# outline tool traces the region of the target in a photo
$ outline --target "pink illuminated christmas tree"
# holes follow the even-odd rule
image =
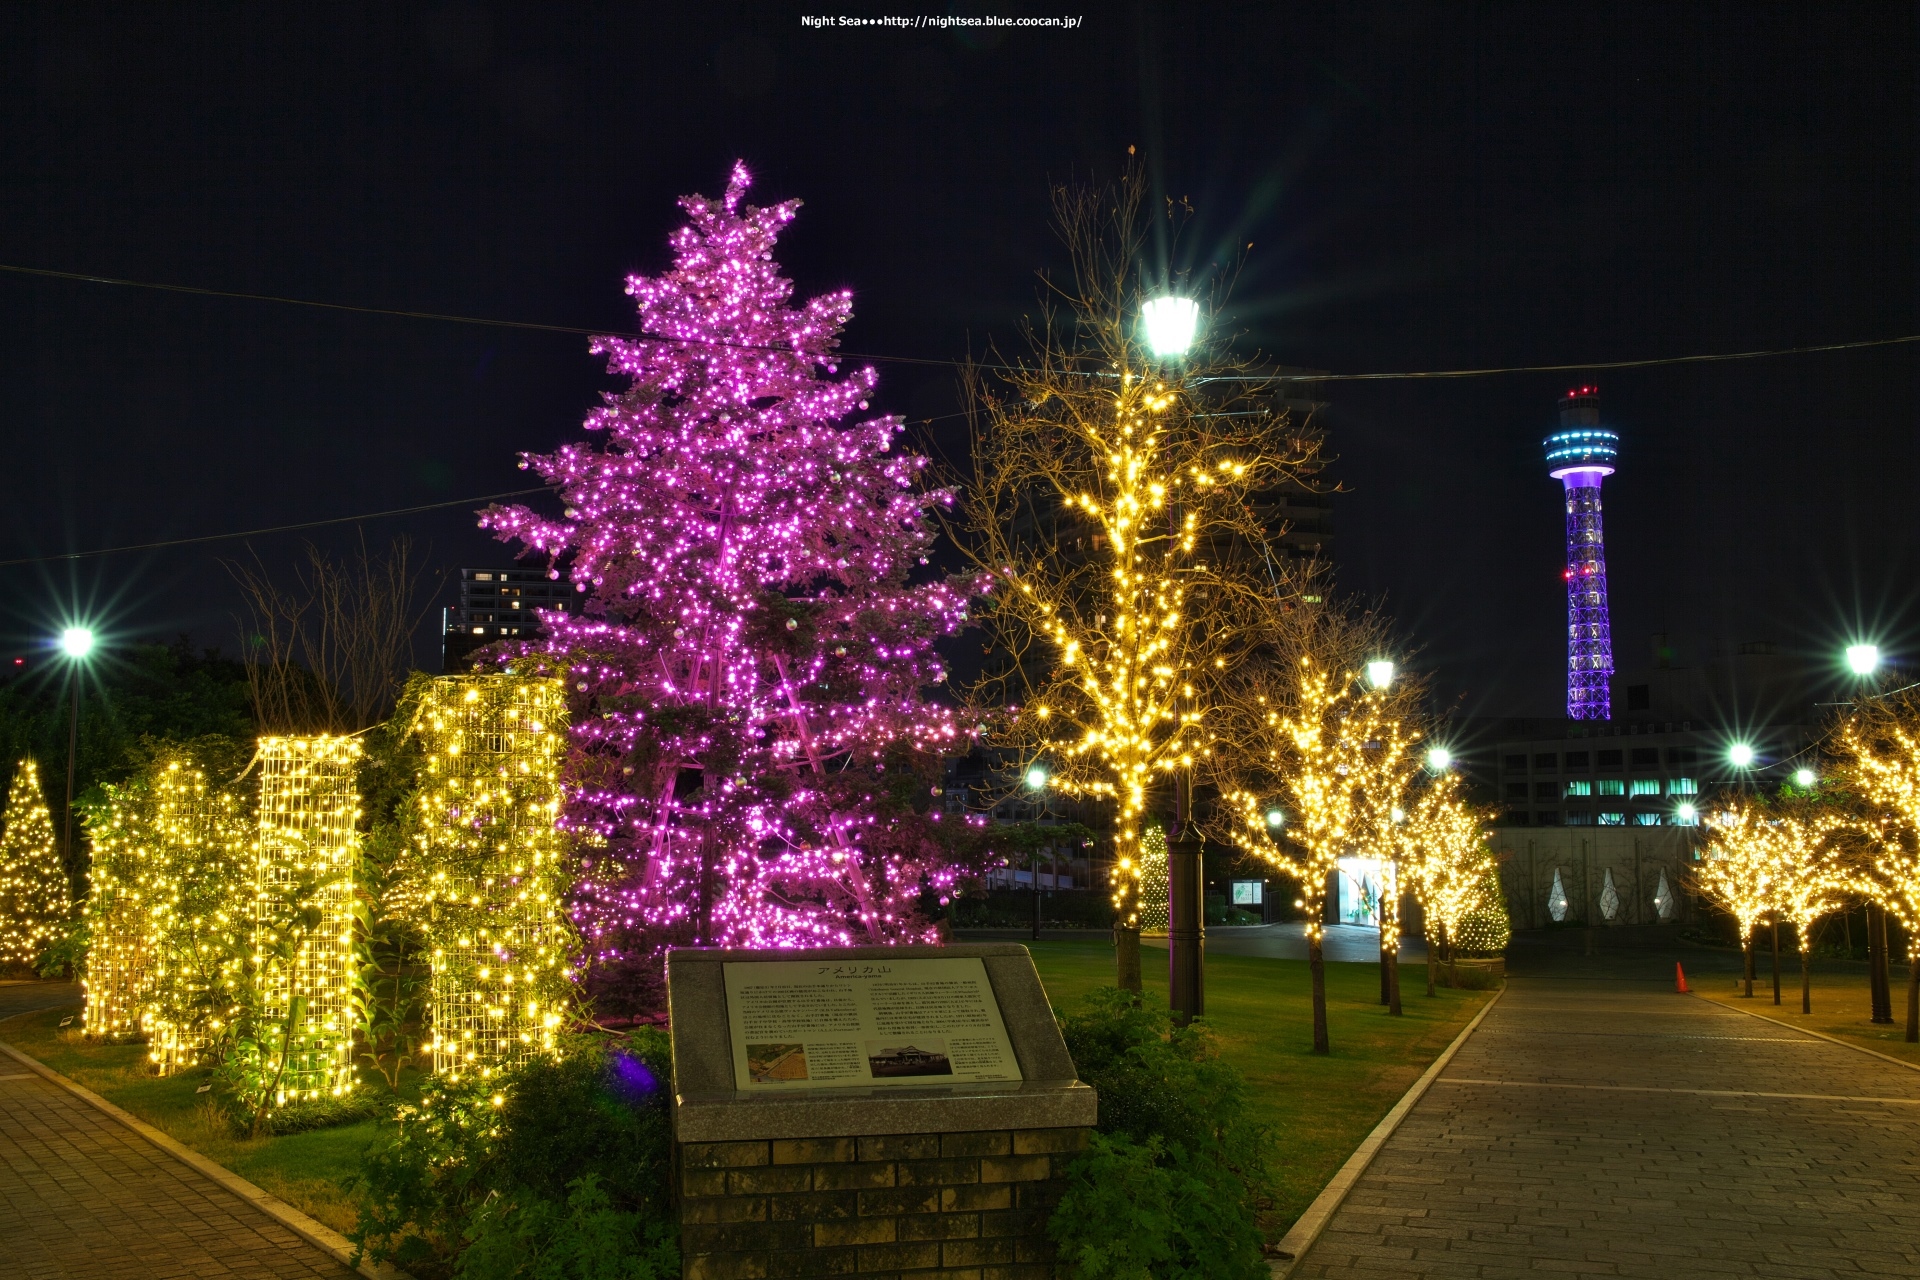
[[[965,625],[967,597],[959,584],[908,581],[934,536],[935,508],[951,496],[919,487],[926,459],[896,449],[900,418],[860,416],[877,381],[871,367],[839,375],[834,350],[852,307],[847,290],[821,295],[796,308],[771,254],[798,201],[762,208],[742,203],[750,175],[736,164],[724,197],[682,199],[690,221],[671,237],[675,266],[660,278],[629,277],[642,338],[596,337],[591,348],[631,382],[586,419],[592,439],[524,460],[558,488],[565,514],[556,521],[519,506],[490,508],[481,522],[576,584],[579,608],[540,614],[548,637],[520,648],[515,665],[563,673],[574,698],[565,821],[586,837],[576,916],[601,955],[668,944],[794,946],[925,940],[933,933],[916,904],[924,892],[946,893],[956,874],[941,853],[937,814],[921,813],[938,758],[967,735],[927,691],[945,675],[933,642]]]

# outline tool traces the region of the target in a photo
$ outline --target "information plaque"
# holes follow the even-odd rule
[[[927,1086],[943,1084],[1021,1081],[1022,1075],[982,959],[975,957],[747,961],[722,963],[736,1088],[753,1093],[841,1087]]]

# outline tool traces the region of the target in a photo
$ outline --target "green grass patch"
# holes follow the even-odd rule
[[[1306,961],[1210,956],[1206,960],[1206,1019],[1216,1034],[1223,1056],[1248,1078],[1260,1116],[1277,1134],[1274,1166],[1278,1174],[1275,1204],[1263,1224],[1275,1238],[1294,1222],[1377,1123],[1493,993],[1441,988],[1432,1000],[1424,995],[1424,966],[1407,966],[1402,969],[1403,1016],[1394,1019],[1379,1002],[1378,965],[1330,962],[1326,967],[1331,1056],[1313,1055],[1309,973]],[[1089,991],[1115,981],[1112,945],[1101,940],[1029,943],[1050,1001],[1061,1010]],[[1166,952],[1143,948],[1146,998],[1164,1005],[1167,998]]]
[[[1893,1025],[1872,1023],[1869,979],[1867,973],[1812,973],[1811,982],[1812,1015],[1802,1015],[1800,980],[1797,962],[1788,968],[1783,957],[1780,1006],[1773,1005],[1771,981],[1762,958],[1750,1000],[1739,995],[1739,986],[1730,975],[1716,974],[1708,979],[1692,981],[1697,993],[1734,1008],[1752,1011],[1798,1028],[1819,1032],[1920,1066],[1920,1045],[1905,1043],[1906,983],[1905,965],[1895,962],[1892,977]]]
[[[358,1170],[361,1156],[376,1134],[376,1122],[370,1121],[285,1136],[256,1139],[238,1138],[210,1094],[196,1093],[209,1074],[198,1071],[170,1077],[155,1077],[147,1071],[145,1046],[89,1044],[75,1027],[61,1031],[59,1021],[78,1012],[72,1007],[36,1011],[0,1021],[0,1039],[329,1226],[343,1232],[354,1227],[357,1206],[340,1183]],[[377,1079],[371,1087],[385,1090]]]

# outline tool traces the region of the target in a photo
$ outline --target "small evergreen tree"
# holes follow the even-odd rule
[[[66,930],[71,911],[70,886],[57,849],[53,825],[43,796],[36,762],[21,759],[12,779],[0,837],[0,970],[33,964]]]

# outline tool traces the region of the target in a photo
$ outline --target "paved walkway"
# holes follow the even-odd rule
[[[1645,982],[1582,977],[1519,977],[1375,1159],[1294,1275],[1336,1278],[1611,1276],[1820,1278],[1920,1274],[1920,1073]]]
[[[175,1277],[321,1277],[345,1280],[357,1274],[263,1213],[78,1098],[0,1054],[0,1275],[21,1280],[171,1280]],[[0,988],[0,1014],[65,1002],[48,999],[50,983]]]

